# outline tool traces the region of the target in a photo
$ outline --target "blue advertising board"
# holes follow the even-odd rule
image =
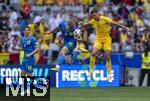
[[[111,74],[113,78],[113,80],[110,84],[107,80],[107,73],[105,65],[95,65],[93,73],[91,77],[87,77],[88,69],[89,71],[89,66],[87,65],[65,65],[61,66],[60,70],[57,74],[56,72],[56,87],[59,88],[72,88],[89,87],[119,87],[120,85],[120,66],[118,65],[112,65],[112,69]]]
[[[132,68],[141,68],[141,53],[134,53],[133,57],[126,57],[125,53],[112,53],[111,55],[111,59],[113,64],[120,64],[120,65]]]

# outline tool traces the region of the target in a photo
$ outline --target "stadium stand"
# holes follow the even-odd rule
[[[150,4],[148,0],[144,0],[141,4],[141,0],[137,1],[133,0],[122,0],[125,2],[120,3],[120,0],[106,0],[104,5],[95,5],[100,3],[104,0],[47,0],[20,0],[19,2],[16,0],[12,1],[6,0],[1,0],[0,7],[1,16],[0,19],[0,54],[5,53],[14,54],[19,53],[14,50],[10,48],[13,46],[18,47],[20,44],[20,40],[23,35],[23,30],[28,23],[30,25],[31,31],[37,39],[40,44],[40,51],[37,55],[37,64],[44,64],[44,58],[45,52],[47,52],[50,46],[45,42],[50,39],[50,43],[52,43],[58,46],[59,50],[62,46],[61,34],[60,32],[55,35],[51,33],[45,40],[44,36],[46,31],[55,29],[62,20],[74,19],[80,21],[85,22],[89,20],[84,18],[88,15],[90,8],[96,6],[101,8],[100,13],[109,17],[114,20],[123,24],[131,28],[133,32],[132,33],[128,33],[124,30],[115,26],[112,26],[111,34],[113,41],[112,48],[112,52],[122,52],[131,51],[135,53],[138,53],[143,51],[145,47],[149,45],[149,37],[150,39],[149,33],[150,21],[149,23],[150,16],[149,11],[146,5]],[[84,42],[81,47],[91,50],[92,42],[94,39],[95,35],[92,28],[86,28],[87,34],[83,34]],[[17,4],[21,6],[13,6]],[[90,38],[90,42],[86,41]],[[17,62],[12,62],[15,63]]]

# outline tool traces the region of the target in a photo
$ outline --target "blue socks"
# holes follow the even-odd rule
[[[71,58],[73,62],[74,63],[75,63],[80,52],[79,51],[75,51],[72,55]]]
[[[65,63],[65,55],[59,55],[57,63],[57,68],[59,65],[59,67]],[[71,59],[73,63],[75,63],[77,59],[77,58],[80,53],[79,51],[75,51],[71,56]]]
[[[65,55],[59,55],[57,64],[61,66],[65,61]]]

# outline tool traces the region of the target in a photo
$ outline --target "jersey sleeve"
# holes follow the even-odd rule
[[[60,22],[58,27],[62,30],[63,29],[65,28],[65,22]]]
[[[94,20],[92,19],[86,23],[93,25],[94,24]]]
[[[106,23],[111,24],[112,22],[112,20],[108,17],[102,17]]]
[[[35,37],[32,37],[32,44],[34,47],[38,47],[38,44]]]

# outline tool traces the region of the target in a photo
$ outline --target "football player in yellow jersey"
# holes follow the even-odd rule
[[[92,26],[95,30],[96,34],[96,38],[94,43],[93,48],[90,59],[90,71],[88,73],[89,78],[92,74],[93,68],[95,63],[96,55],[99,50],[103,50],[105,52],[106,58],[106,65],[108,77],[107,78],[108,82],[112,82],[112,78],[110,74],[111,74],[111,61],[110,56],[111,52],[112,42],[111,42],[112,40],[110,36],[110,32],[111,28],[110,24],[114,24],[119,26],[129,31],[131,31],[130,29],[124,26],[123,26],[107,17],[103,16],[101,16],[101,15],[96,12],[98,12],[97,9],[93,9],[91,12],[92,19],[85,25],[88,25]]]

